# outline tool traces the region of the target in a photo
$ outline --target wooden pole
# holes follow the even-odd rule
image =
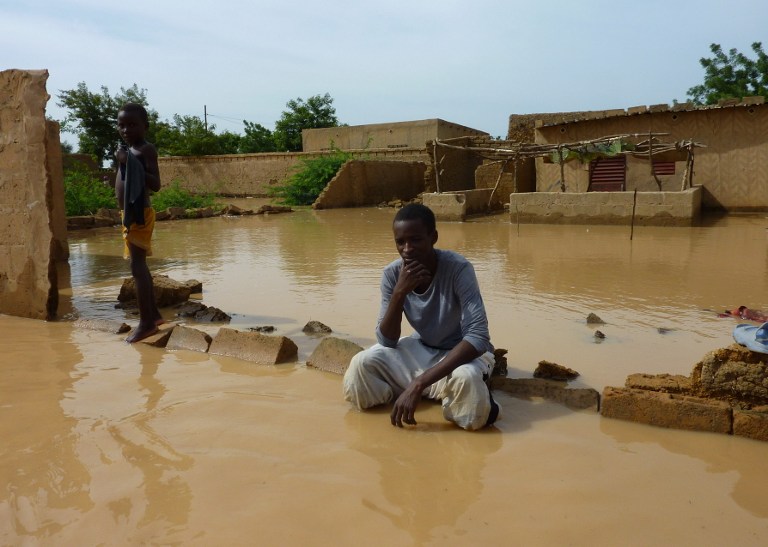
[[[637,189],[634,190],[633,199],[633,204],[631,221],[630,242],[633,238],[634,225],[635,217],[636,205],[637,193]]]
[[[561,191],[564,193],[566,189],[564,177],[564,164],[562,152],[562,148],[558,145],[558,152],[560,167],[560,175]]]
[[[433,142],[433,162],[435,173],[436,191],[439,195],[440,192],[439,177],[439,172],[440,168],[437,162],[437,154],[436,150],[437,150],[438,141],[436,138]]]
[[[505,169],[509,161],[508,159],[500,162],[500,171],[493,189],[489,197],[488,204],[488,209],[490,210],[493,197],[500,183]]]

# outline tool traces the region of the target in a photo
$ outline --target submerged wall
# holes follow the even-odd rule
[[[58,135],[46,122],[45,109],[49,96],[46,90],[47,71],[7,70],[0,72],[0,313],[40,319],[49,319],[55,316],[58,305],[58,291],[55,258],[62,256],[64,243],[54,238],[54,225],[64,218],[61,209],[54,216],[54,186],[62,183],[60,151],[56,153],[54,148],[59,146]],[[63,198],[63,185],[55,193]],[[61,239],[62,230],[59,225],[56,230]],[[63,199],[56,205],[63,210]]]
[[[584,224],[631,224],[634,215],[634,224],[642,225],[690,226],[696,222],[700,215],[702,190],[700,186],[680,192],[637,192],[635,202],[635,192],[601,192],[579,193],[543,192],[510,194],[510,222],[535,223]]]

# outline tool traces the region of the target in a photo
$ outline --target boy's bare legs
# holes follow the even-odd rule
[[[152,277],[146,261],[146,251],[128,242],[130,256],[131,272],[134,279],[140,318],[138,326],[134,330],[125,340],[130,343],[136,342],[155,334],[158,330],[157,325],[164,322],[156,304],[154,293]]]

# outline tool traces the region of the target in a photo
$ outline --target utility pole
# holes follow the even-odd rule
[[[208,131],[207,118],[207,105],[204,105],[204,123],[206,133]]]

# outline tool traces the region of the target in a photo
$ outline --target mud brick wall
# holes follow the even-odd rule
[[[493,195],[494,201],[503,204],[509,202],[509,195],[515,191],[515,169],[514,160],[506,163],[493,162],[487,161],[475,170],[475,189],[492,189],[498,185]],[[517,166],[517,193],[534,192],[536,180],[535,171],[535,161],[531,158],[518,159]],[[502,171],[500,180],[498,174]]]
[[[634,224],[639,225],[654,225],[687,226],[694,224],[699,217],[702,191],[699,187],[680,192],[638,192],[635,200],[634,192],[594,192],[584,193],[540,192],[510,195],[510,221],[529,223],[592,224],[606,224],[629,225],[632,221],[634,210]]]
[[[345,163],[314,203],[313,207],[319,209],[364,206],[368,206],[399,199],[405,201],[413,199],[424,190],[426,165],[422,162],[375,161],[352,160]]]
[[[273,153],[230,155],[195,157],[159,157],[160,174],[163,185],[167,185],[174,181],[178,181],[181,187],[193,193],[214,193],[220,195],[266,197],[270,187],[283,182],[299,167],[301,160],[322,156],[328,152],[315,153]],[[398,149],[394,150],[366,151],[360,154],[367,160],[377,160],[427,163],[429,159],[424,149]]]
[[[693,184],[703,186],[702,206],[707,209],[719,209],[729,211],[768,211],[768,105],[760,100],[745,100],[735,105],[695,108],[684,106],[657,105],[634,107],[625,110],[590,112],[573,115],[570,120],[544,119],[536,125],[536,143],[574,142],[611,135],[654,132],[668,134],[659,138],[667,143],[691,138],[707,147],[695,149]],[[636,188],[640,191],[657,190],[646,160],[644,166],[628,163],[627,190]],[[542,159],[536,159],[537,191],[550,191],[560,178],[560,165],[544,163]],[[565,176],[568,192],[585,191],[589,173],[587,167],[576,162],[568,162]],[[675,175],[661,177],[664,191],[679,189],[686,162],[676,161]]]
[[[61,240],[57,244],[54,234],[54,224],[64,218],[63,211],[53,215],[54,185],[61,184],[61,155],[53,149],[60,146],[55,127],[48,127],[45,117],[45,109],[49,96],[46,90],[47,71],[7,70],[0,72],[0,313],[40,319],[49,319],[55,316],[58,305],[58,293],[55,257],[63,253]],[[63,186],[55,191],[63,197]],[[60,225],[55,232],[62,234]],[[63,208],[63,198],[58,206]]]

